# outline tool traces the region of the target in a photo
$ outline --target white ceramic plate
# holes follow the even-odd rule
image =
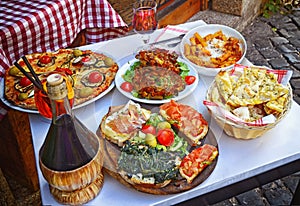
[[[117,73],[115,79],[115,83],[117,88],[122,94],[128,98],[138,102],[149,104],[162,104],[170,101],[170,99],[169,99],[157,100],[145,99],[134,97],[130,92],[126,92],[120,88],[121,85],[124,81],[123,77],[122,77],[134,62],[139,61],[132,56],[131,60],[130,60],[121,67]],[[183,59],[179,57],[177,62],[182,62],[187,64],[190,71],[189,74],[195,76],[196,78],[194,83],[190,85],[186,85],[186,88],[178,94],[178,96],[173,97],[172,99],[176,101],[180,100],[186,97],[192,93],[196,88],[199,80],[199,77],[197,72],[193,67],[193,66]]]
[[[10,108],[23,112],[30,113],[38,113],[38,111],[37,110],[25,109],[17,106],[8,101],[5,97],[4,90],[5,89],[4,86],[4,80],[5,82],[4,78],[2,78],[0,84],[0,98],[3,103]]]
[[[184,56],[184,46],[186,43],[190,44],[190,40],[189,39],[196,33],[194,32],[198,32],[201,37],[203,37],[209,34],[212,34],[220,30],[222,30],[223,34],[228,37],[234,37],[240,40],[240,45],[243,51],[243,54],[239,61],[235,63],[239,64],[242,62],[245,57],[247,49],[247,46],[246,41],[242,35],[236,30],[230,27],[224,25],[216,24],[207,24],[209,25],[205,25],[199,26],[189,31],[183,38],[180,45],[180,51],[184,59],[197,69],[198,73],[202,75],[209,76],[216,76],[217,73],[221,70],[227,70],[231,69],[234,65],[234,64],[227,67],[221,68],[212,68],[204,67],[197,65],[193,63]]]

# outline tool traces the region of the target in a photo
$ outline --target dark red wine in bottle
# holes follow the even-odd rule
[[[66,114],[57,119],[56,123],[51,123],[49,130],[44,143],[40,151],[41,156],[40,157],[44,165],[50,169],[58,171],[66,171],[75,169],[80,167],[88,163],[95,155],[98,146],[94,144],[96,143],[91,143],[87,137],[82,138],[78,137],[78,131],[76,129],[73,119],[70,115]],[[80,130],[79,134],[82,133]],[[86,146],[86,148],[83,147]]]

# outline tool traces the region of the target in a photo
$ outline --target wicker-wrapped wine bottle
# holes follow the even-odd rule
[[[98,137],[82,124],[74,115],[71,109],[67,95],[68,91],[66,85],[66,80],[61,74],[52,74],[47,79],[47,92],[51,103],[52,117],[51,124],[44,142],[39,152],[39,162],[42,173],[47,182],[49,183],[50,191],[54,197],[58,202],[70,205],[76,205],[86,203],[95,197],[100,191],[103,185],[103,176],[102,172],[103,160],[103,144]]]

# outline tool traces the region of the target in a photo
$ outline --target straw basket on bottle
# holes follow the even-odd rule
[[[44,177],[49,184],[49,188],[51,193],[58,202],[69,205],[80,205],[88,202],[96,197],[102,189],[104,181],[104,176],[102,172],[103,166],[103,142],[97,138],[98,148],[96,154],[90,162],[76,169],[67,171],[55,171],[47,167],[43,164],[41,160],[39,161],[41,170]]]
[[[285,107],[284,111],[279,115],[274,123],[271,123],[264,126],[250,126],[243,124],[238,124],[225,118],[224,116],[219,116],[214,113],[207,107],[210,114],[215,120],[220,127],[223,128],[224,132],[229,136],[239,139],[253,139],[261,136],[271,129],[275,127],[287,114],[291,108],[292,100],[292,90],[289,84],[288,85],[289,93]],[[212,90],[216,87],[216,83],[214,80],[208,89],[206,96],[206,100],[212,102],[211,97]]]

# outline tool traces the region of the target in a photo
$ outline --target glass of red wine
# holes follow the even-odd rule
[[[143,49],[147,49],[151,47],[148,44],[150,39],[150,35],[156,30],[158,26],[157,15],[157,4],[155,0],[138,0],[140,1],[136,1],[133,5],[133,19],[132,23],[133,29],[136,33],[140,34],[144,43],[144,46],[139,50]]]

